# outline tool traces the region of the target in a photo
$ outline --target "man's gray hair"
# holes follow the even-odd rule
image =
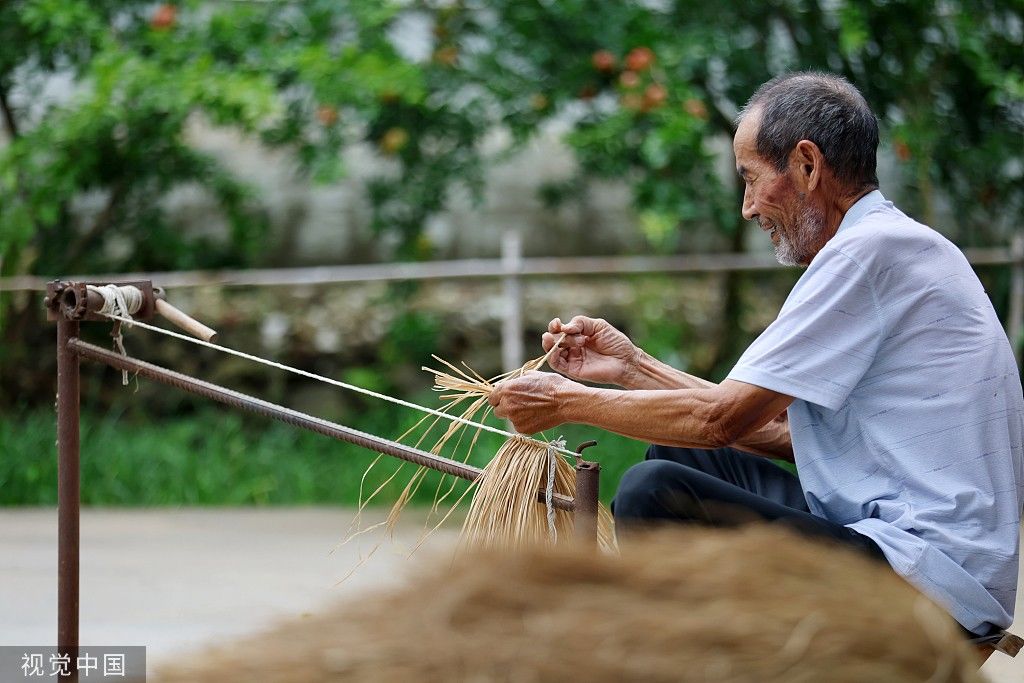
[[[798,142],[805,139],[815,143],[839,181],[853,191],[877,188],[876,157],[879,135],[877,119],[861,93],[843,77],[822,72],[804,71],[779,76],[763,84],[750,98],[737,117],[737,122],[752,110],[760,109],[761,119],[756,141],[757,153],[781,172],[785,169],[789,155]]]

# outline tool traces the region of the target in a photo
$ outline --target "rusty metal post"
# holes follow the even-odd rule
[[[79,322],[62,318],[57,321],[57,364],[58,380],[56,406],[57,418],[58,480],[58,611],[57,642],[60,652],[70,654],[73,662],[77,654],[79,630],[80,459],[80,363],[78,354],[67,343],[79,334]],[[71,677],[63,680],[77,680],[77,670]]]
[[[578,460],[576,467],[576,480],[574,496],[575,505],[574,524],[574,535],[577,542],[597,546],[598,521],[597,519],[598,511],[600,466],[597,462]]]

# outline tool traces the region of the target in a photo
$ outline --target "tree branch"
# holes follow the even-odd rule
[[[705,93],[707,102],[707,106],[710,116],[710,121],[717,126],[722,133],[732,137],[735,132],[735,127],[731,118],[724,113],[716,100],[715,93],[709,86],[709,82],[706,73],[696,74],[694,79],[696,83]]]
[[[19,137],[19,130],[8,101],[6,89],[0,86],[0,111],[2,111],[5,126],[11,139],[13,140]]]
[[[123,180],[117,182],[111,190],[106,203],[96,218],[91,227],[72,244],[65,253],[65,268],[72,268],[76,262],[96,238],[112,224],[116,210],[127,194],[129,185],[127,181]]]

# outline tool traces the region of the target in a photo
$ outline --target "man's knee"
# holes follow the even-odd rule
[[[612,510],[616,519],[651,519],[665,516],[664,503],[664,494],[672,488],[670,481],[678,479],[685,469],[683,465],[666,460],[650,459],[633,466],[622,477],[612,505]]]
[[[645,461],[659,460],[673,462],[702,471],[706,469],[706,464],[709,454],[713,455],[717,451],[695,448],[674,447],[655,444],[651,444],[646,451]]]

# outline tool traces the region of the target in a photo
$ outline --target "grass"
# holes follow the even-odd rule
[[[99,414],[83,411],[81,423],[82,504],[114,506],[223,505],[295,505],[318,504],[352,506],[358,502],[360,479],[375,455],[370,451],[268,420],[242,414],[226,408],[205,406],[196,413],[176,417],[150,418],[140,408]],[[57,475],[54,413],[38,409],[0,415],[0,505],[55,505]],[[602,463],[602,500],[609,502],[624,470],[644,457],[645,444],[592,428],[572,425],[552,432],[549,436],[564,435],[571,447],[585,439],[598,439],[599,445],[587,451],[587,457]],[[387,438],[395,438],[417,420],[419,415],[402,408],[367,404],[367,409],[339,419],[343,424]],[[373,503],[384,508],[394,502],[415,468],[409,464],[377,497]],[[500,449],[503,438],[486,432],[481,434],[472,462],[481,467]],[[433,473],[414,497],[413,504],[430,504],[439,476]],[[384,457],[367,482],[381,482],[398,467],[399,461]]]

